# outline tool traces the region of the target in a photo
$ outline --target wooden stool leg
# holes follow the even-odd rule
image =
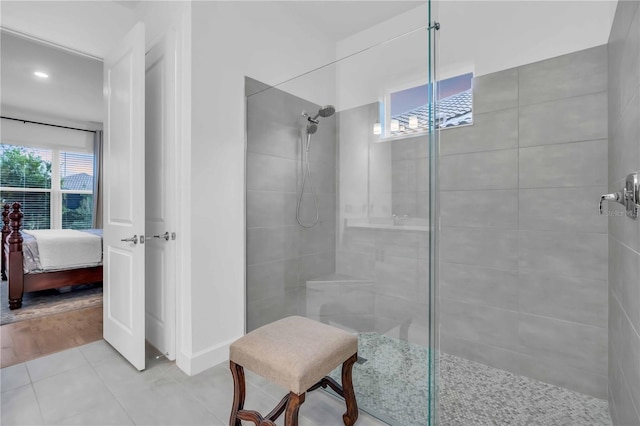
[[[288,401],[286,406],[285,417],[285,426],[298,426],[298,414],[300,406],[305,400],[305,392],[300,395],[293,392],[290,392]]]
[[[245,396],[246,389],[245,386],[245,380],[243,367],[230,360],[230,367],[233,378],[234,386],[234,396],[230,419],[229,426],[241,426],[241,422],[238,416],[238,412],[244,408]]]
[[[346,426],[353,426],[357,420],[359,412],[352,381],[352,368],[357,359],[357,353],[344,362],[342,368],[342,386],[347,410],[343,416],[343,421]]]

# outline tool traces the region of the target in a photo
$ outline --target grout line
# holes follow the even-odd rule
[[[476,265],[461,263],[452,262],[444,261],[439,262],[442,264],[449,265],[454,265],[472,267],[486,269],[497,271],[506,272],[516,272],[517,274],[518,270],[516,269],[510,269],[494,267],[492,266]]]
[[[441,190],[440,193],[447,192],[469,192],[476,193],[486,191],[506,191],[517,192],[520,190],[537,190],[560,189],[600,189],[607,188],[607,185],[593,185],[589,186],[559,186],[537,187],[527,187],[496,189],[497,188],[481,189],[453,189]]]
[[[611,291],[613,295],[615,301],[618,305],[624,316],[624,318],[627,322],[631,328],[632,332],[634,332],[636,337],[640,340],[640,333],[638,329],[637,331],[635,326],[628,315],[624,306],[620,301],[620,300],[617,294],[614,290],[613,287]]]
[[[514,106],[497,108],[497,109],[474,113],[474,116],[485,115],[502,112],[510,110],[516,110],[519,108],[517,104]],[[454,130],[460,128],[464,128],[469,126],[471,125],[461,125],[463,126],[458,126],[441,129],[442,130]],[[477,95],[474,94],[474,99]]]
[[[526,274],[552,275],[556,277],[565,278],[576,278],[575,275],[571,275],[561,274],[551,271],[543,271],[528,269],[523,269],[519,266],[515,267],[514,269],[502,268],[491,266],[447,261],[442,261],[439,263],[445,264],[456,265],[488,269],[507,272],[517,272],[519,276],[521,273]],[[581,279],[588,279],[588,280],[601,282],[606,285],[608,285],[608,279],[596,278],[592,278],[578,277]]]
[[[34,383],[30,381],[30,385],[36,401],[38,408],[39,414],[43,424],[46,424],[44,420],[44,418],[42,410],[38,396],[37,392],[35,390]]]
[[[634,413],[639,420],[640,418],[640,410],[639,412],[640,405],[635,401],[634,396],[627,382],[627,380],[622,369],[622,363],[618,361],[616,368],[619,372],[622,383],[622,387],[623,387],[622,391],[626,390],[627,394],[630,399],[632,404],[632,408],[634,409]],[[614,352],[615,354],[615,347]],[[619,357],[618,358],[619,361]]]
[[[458,226],[443,225],[442,228],[461,229],[488,230],[498,230],[509,231],[528,232],[532,232],[552,234],[574,235],[577,234],[604,235],[608,232],[597,232],[575,231],[553,230],[548,230],[521,228],[509,228],[487,227]]]
[[[624,242],[619,240],[613,235],[612,235],[610,231],[608,233],[609,237],[627,249],[631,251],[635,254],[639,256],[640,256],[640,252],[630,246]]]
[[[440,299],[442,299],[456,303],[461,303],[469,305],[501,311],[506,312],[514,313],[519,315],[542,318],[569,324],[592,328],[592,329],[603,330],[608,331],[608,327],[604,327],[596,326],[591,324],[587,324],[554,317],[527,312],[520,310],[520,306],[518,306],[518,310],[514,310],[497,307],[484,304],[473,303],[466,301],[458,299],[454,299],[440,296]]]
[[[608,88],[605,88],[605,90],[600,90],[600,91],[581,94],[565,97],[553,99],[545,100],[540,102],[536,102],[528,104],[519,104],[519,108],[523,108],[560,102],[568,100],[575,99],[583,97],[595,97],[595,95],[605,94],[606,96],[608,93]],[[520,103],[520,98],[519,101]]]
[[[522,188],[521,186],[520,165],[520,149],[521,151],[520,142],[520,92],[521,78],[520,67],[516,67],[517,79],[517,86],[516,91],[518,108],[517,119],[517,138],[516,140],[518,149],[517,154],[516,168],[517,180],[517,194],[518,194],[516,202],[516,222],[518,231],[520,231],[520,192]],[[518,238],[516,250],[518,262],[518,269],[519,271],[520,255],[520,238]],[[520,301],[520,291],[519,279],[517,282],[517,293],[518,301]]]
[[[113,392],[109,386],[105,383],[103,379],[98,373],[93,364],[91,363],[82,350],[79,350],[96,376],[107,390],[129,419],[132,424],[136,424],[132,417],[130,416],[128,411],[125,408],[117,397]]]
[[[579,140],[566,141],[553,143],[543,144],[538,144],[522,146],[519,145],[519,122],[518,125],[518,139],[517,146],[504,148],[469,151],[447,154],[441,154],[440,157],[451,157],[472,154],[490,153],[503,151],[514,150],[528,149],[533,148],[548,147],[552,147],[560,145],[574,144],[592,142],[601,142],[606,143],[608,139],[607,137],[602,138]]]
[[[555,189],[571,189],[594,188],[607,188],[606,184],[601,185],[577,186],[553,186],[531,187],[527,186],[521,187],[497,188],[493,188],[461,189],[453,188],[441,189],[440,193],[441,192],[459,192],[464,191],[468,192],[491,191],[507,191],[532,190]]]
[[[247,156],[249,155],[248,154],[257,155],[275,158],[286,160],[290,161],[297,162],[297,158],[286,157],[282,156],[265,153],[253,151],[248,149],[247,151]]]

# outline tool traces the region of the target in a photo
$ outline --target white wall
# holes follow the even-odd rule
[[[176,364],[187,373],[191,372],[192,349],[191,280],[191,225],[189,220],[184,220],[179,216],[189,210],[180,207],[191,205],[191,114],[191,2],[181,1],[149,1],[139,3],[134,11],[135,21],[144,21],[146,48],[150,49],[166,36],[175,37],[176,68],[175,72],[176,102],[174,112],[166,111],[167,117],[175,119],[175,123],[166,123],[173,133],[177,144],[175,151],[167,154],[176,164],[175,187],[170,185],[168,190],[177,191],[168,197],[174,201],[177,211],[167,215],[171,218],[167,225],[177,233],[176,246],[175,294],[176,314]]]
[[[439,49],[439,73],[444,78],[454,75],[461,69],[475,68],[475,75],[478,76],[589,48],[607,43],[615,11],[616,1],[442,1],[438,3],[438,15],[436,19],[441,23]]]
[[[103,111],[103,69],[102,62],[17,36],[2,34],[0,51],[1,67],[1,106],[3,115],[31,120],[36,120],[35,115],[44,116],[43,121],[56,124],[70,120],[82,123],[102,121]],[[42,71],[50,76],[45,79],[34,76],[33,71]]]
[[[434,2],[434,20],[440,22],[437,47],[437,78],[442,79],[472,71],[478,76],[589,48],[607,43],[616,4],[616,0],[592,1],[456,1],[444,0]],[[388,90],[401,87],[420,79],[426,82],[428,45],[427,32],[423,30],[399,37],[428,23],[428,10],[425,4],[337,42],[337,57],[342,58],[381,43],[385,43],[343,61],[337,65],[338,110],[350,108],[379,100]]]
[[[0,6],[1,23],[3,28],[15,31],[85,53],[102,59],[113,45],[115,41],[119,39],[131,29],[134,23],[132,10],[112,1],[1,1]]]
[[[189,208],[193,232],[191,296],[192,300],[192,375],[228,358],[228,343],[244,334],[245,312],[245,223],[244,218],[245,130],[244,79],[246,75],[272,85],[333,60],[336,45],[305,26],[305,21],[290,15],[285,4],[269,2],[194,2],[192,13],[192,154],[191,159],[192,181],[192,202]],[[314,48],[308,47],[311,39]]]
[[[68,150],[74,152],[93,152],[93,133],[48,126],[5,119],[2,119],[0,125],[3,144],[39,147],[45,147],[55,149]]]
[[[390,90],[398,90],[399,86],[407,83],[424,84],[428,77],[428,34],[425,27],[428,20],[428,8],[427,3],[390,19],[338,42],[336,48],[337,58],[342,59],[336,66],[337,80],[337,102],[338,110],[348,109],[379,101]]]
[[[182,19],[190,9],[190,2],[182,1],[146,1],[140,2],[133,12],[133,18],[134,22],[141,21],[145,23],[145,40],[148,48],[153,45],[171,28],[176,29],[181,26]]]

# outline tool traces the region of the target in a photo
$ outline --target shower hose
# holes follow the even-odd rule
[[[309,149],[311,137],[311,133],[308,133],[306,147],[302,151],[302,163],[303,161],[302,169],[303,175],[302,180],[302,184],[297,202],[296,214],[296,218],[299,225],[304,228],[312,228],[319,222],[319,215],[317,199],[313,185],[312,180],[311,172],[309,164]],[[300,217],[300,212],[302,199],[307,181],[312,195],[315,211],[315,218],[312,224],[304,224]]]

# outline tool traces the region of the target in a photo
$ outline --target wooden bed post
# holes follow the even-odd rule
[[[23,213],[20,211],[21,205],[17,202],[12,205],[13,210],[9,215],[11,231],[8,238],[9,250],[8,266],[9,270],[9,306],[11,310],[21,308],[24,289],[23,259],[22,246],[23,239],[20,230]]]
[[[5,247],[6,239],[10,232],[9,221],[10,205],[6,202],[3,207],[2,215],[3,225],[1,233],[1,238],[2,238],[0,246],[1,262],[1,280],[7,280],[6,267],[6,258]]]

